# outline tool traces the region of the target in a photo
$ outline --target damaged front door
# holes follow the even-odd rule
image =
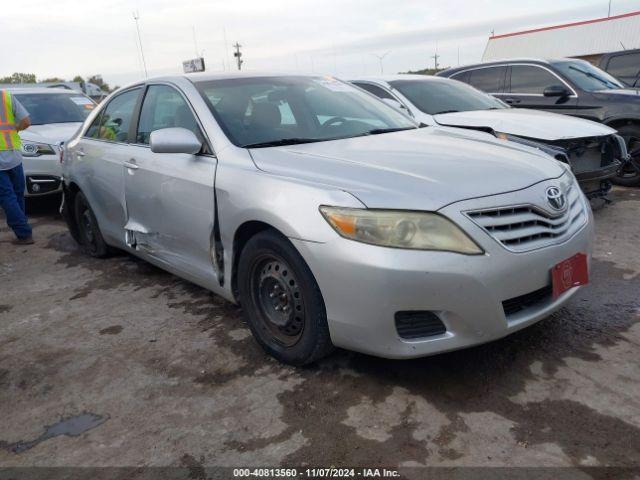
[[[208,153],[204,137],[189,105],[181,93],[170,85],[149,85],[143,101],[131,157],[124,162],[126,207],[128,217],[125,232],[128,245],[143,254],[160,261],[199,283],[209,283],[215,279],[216,275],[211,258],[211,244],[214,220],[214,183],[216,159]],[[165,153],[153,153],[149,145],[150,134],[154,131],[171,127],[181,127],[193,131],[204,144],[201,154]]]

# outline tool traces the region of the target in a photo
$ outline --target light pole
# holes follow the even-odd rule
[[[384,73],[383,68],[383,59],[390,53],[392,52],[388,51],[383,54],[384,55],[380,55],[373,53],[372,55],[378,58],[380,66],[380,73],[382,74]]]
[[[135,22],[136,26],[138,40],[141,56],[142,61],[145,75],[145,78],[148,78],[148,74],[143,49],[139,27],[139,23],[138,22],[140,17],[138,11],[134,11],[136,12],[133,12],[133,18]]]

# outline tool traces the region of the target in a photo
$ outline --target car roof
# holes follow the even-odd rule
[[[530,63],[544,65],[552,65],[552,64],[564,61],[580,61],[587,62],[585,60],[574,58],[533,58],[521,57],[519,58],[510,58],[494,60],[450,68],[437,73],[437,75],[447,76],[454,73],[459,72],[478,67],[499,66],[504,64],[521,63]]]
[[[364,82],[387,83],[400,80],[414,80],[438,82],[442,82],[451,81],[451,79],[431,75],[415,74],[396,74],[394,75],[389,75],[367,76],[349,78],[348,81],[351,82],[363,81]]]
[[[77,95],[84,95],[84,93],[74,90],[66,88],[60,87],[4,87],[0,86],[0,89],[6,90],[12,93],[25,93],[48,94],[54,94],[65,93]]]

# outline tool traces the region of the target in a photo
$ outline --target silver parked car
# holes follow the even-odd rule
[[[419,128],[410,119],[355,86],[325,76],[228,75],[169,76],[131,85],[109,96],[67,145],[63,164],[65,197],[62,209],[73,235],[89,255],[103,257],[116,246],[240,304],[254,336],[267,352],[284,362],[300,365],[317,360],[336,346],[390,358],[417,357],[495,340],[544,318],[565,303],[587,279],[593,232],[591,212],[569,168],[535,149],[499,140],[487,133],[439,127]]]
[[[31,125],[28,129],[20,132],[22,143],[22,152],[26,183],[26,196],[33,197],[53,194],[62,192],[61,182],[60,144],[69,139],[79,128],[95,106],[94,102],[82,93],[58,88],[30,87],[8,89],[12,94],[26,109],[30,114]]]

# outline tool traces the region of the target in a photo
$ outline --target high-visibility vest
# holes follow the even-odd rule
[[[13,150],[21,150],[21,140],[16,127],[15,122],[12,105],[12,96],[7,90],[0,90],[1,95],[0,108],[0,151]]]

